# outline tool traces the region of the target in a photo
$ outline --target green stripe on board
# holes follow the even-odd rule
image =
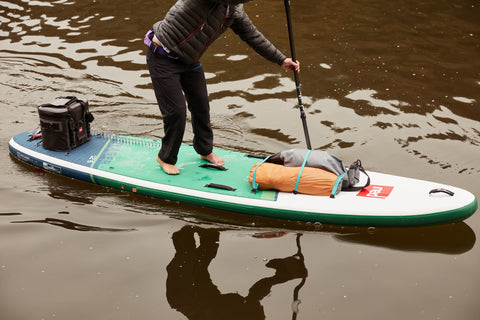
[[[94,168],[95,165],[102,154],[110,143],[112,139],[110,137],[96,156],[95,161],[94,160],[90,167],[90,168]],[[93,175],[91,174],[90,173],[90,178],[92,182],[92,183],[97,184]]]

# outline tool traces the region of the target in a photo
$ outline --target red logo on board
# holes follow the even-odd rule
[[[369,185],[361,190],[357,195],[357,196],[361,196],[365,197],[372,198],[384,199],[388,197],[392,191],[394,187],[389,186]]]

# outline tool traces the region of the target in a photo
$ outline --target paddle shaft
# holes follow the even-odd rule
[[[302,121],[303,128],[305,136],[307,147],[310,151],[312,149],[309,134],[306,120],[306,116],[302,100],[302,96],[300,86],[300,82],[298,72],[293,68],[297,95],[300,112],[300,116]],[[290,46],[291,53],[291,57],[294,62],[296,62],[296,58],[295,51],[292,27],[290,9],[290,0],[284,0],[285,7],[286,13],[288,30]]]
[[[294,292],[293,299],[293,303],[300,303],[299,296],[299,292],[306,282],[306,279],[307,275],[305,275],[302,279],[300,283],[295,287]],[[302,262],[304,266],[304,256],[302,253],[301,249],[300,238],[303,234],[299,233],[296,238],[296,242],[298,250],[296,255],[299,260],[302,261]],[[298,310],[293,310],[292,316],[292,320],[297,320]]]

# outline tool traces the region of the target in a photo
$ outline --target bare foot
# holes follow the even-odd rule
[[[179,171],[174,165],[163,162],[157,155],[157,161],[161,166],[164,172],[170,175],[177,175],[180,173]]]
[[[222,165],[225,163],[224,159],[223,159],[212,152],[209,155],[205,156],[200,155],[201,159],[208,161],[213,164],[218,165]]]

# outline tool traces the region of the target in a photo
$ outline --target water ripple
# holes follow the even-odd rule
[[[136,229],[128,228],[129,229],[111,228],[99,227],[87,225],[80,224],[65,220],[53,218],[44,218],[46,219],[38,220],[14,221],[10,223],[43,223],[51,225],[56,226],[70,230],[78,231],[111,232],[125,232],[136,231]]]

